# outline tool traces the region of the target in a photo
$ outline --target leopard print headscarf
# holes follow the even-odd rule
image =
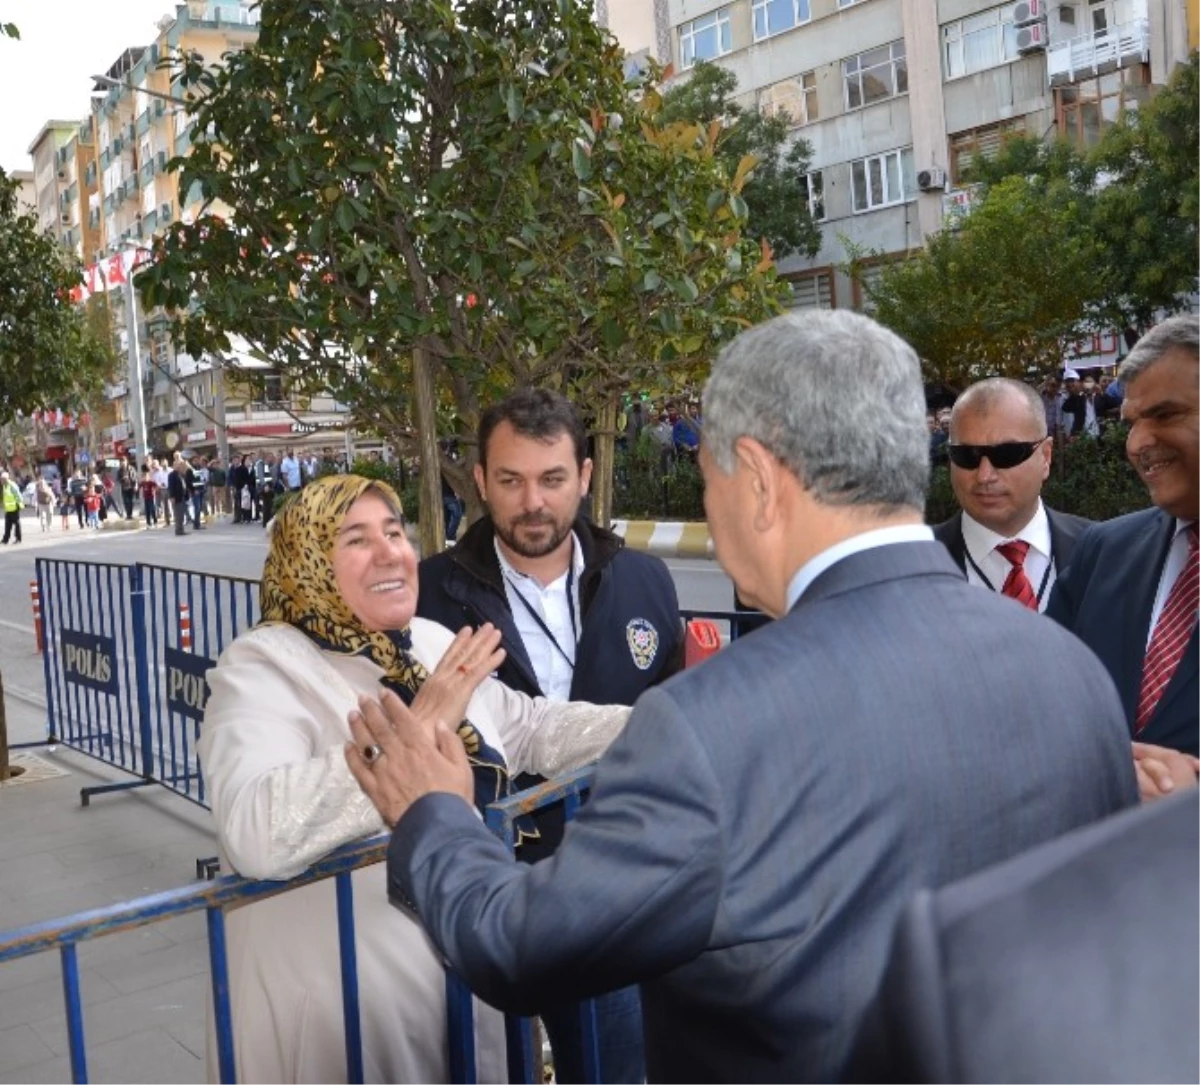
[[[341,597],[331,561],[338,531],[351,506],[366,492],[376,493],[400,515],[403,511],[399,497],[388,483],[355,475],[332,475],[312,480],[276,516],[263,573],[260,592],[261,622],[284,622],[302,631],[323,650],[339,654],[367,656],[384,671],[384,684],[410,704],[429,673],[412,653],[409,629],[377,633],[366,629]],[[506,762],[469,720],[463,720],[457,727],[473,769],[477,806],[481,808],[510,794],[512,790]],[[518,818],[518,841],[539,835],[527,818]]]

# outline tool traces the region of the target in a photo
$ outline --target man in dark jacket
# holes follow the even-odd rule
[[[192,492],[191,473],[186,461],[178,457],[168,477],[168,494],[173,507],[175,528],[175,535],[180,536],[184,535],[188,508]]]
[[[533,696],[629,705],[646,689],[678,671],[682,655],[682,633],[676,588],[662,560],[624,548],[622,539],[582,518],[580,508],[589,486],[592,464],[586,457],[586,434],[574,407],[556,392],[524,389],[490,408],[481,419],[475,479],[490,513],[474,524],[452,549],[421,561],[418,614],[455,630],[490,622],[501,630],[506,657],[497,677],[510,687]],[[644,1075],[636,990],[628,989],[598,999],[599,1038],[606,1081],[641,1080]],[[580,1081],[583,1070],[570,1006],[544,1016],[554,1049],[558,1081]],[[551,853],[562,837],[562,810],[556,808],[536,819],[542,839],[522,845],[521,857],[533,863]],[[517,784],[532,787],[540,778],[525,776]]]
[[[122,495],[126,520],[131,520],[133,516],[134,504],[139,484],[136,469],[127,457],[121,456],[118,474],[118,479]]]

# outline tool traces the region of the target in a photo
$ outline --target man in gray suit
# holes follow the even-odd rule
[[[387,862],[394,897],[412,902],[433,940],[476,992],[496,1006],[522,1013],[640,981],[650,1081],[834,1080],[842,1073],[859,1022],[883,975],[892,932],[906,902],[922,887],[936,887],[1133,803],[1137,795],[1120,704],[1102,665],[1074,638],[1028,611],[969,585],[922,520],[929,454],[920,366],[912,349],[887,330],[852,312],[806,312],[785,315],[742,334],[721,353],[705,392],[702,464],[708,520],[719,558],[743,599],[778,619],[639,698],[627,727],[598,765],[591,798],[553,859],[532,868],[516,864],[470,808],[470,770],[451,730],[428,734],[394,697],[351,715],[350,768],[394,831]],[[369,766],[359,752],[370,744],[384,752]]]

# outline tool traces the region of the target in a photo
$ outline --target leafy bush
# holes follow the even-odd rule
[[[647,434],[643,433],[631,448],[617,450],[614,486],[614,517],[626,519],[698,520],[704,519],[702,477],[693,460],[686,456],[669,457],[665,466],[661,446]]]

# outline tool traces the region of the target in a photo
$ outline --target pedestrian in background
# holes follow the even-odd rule
[[[180,537],[186,533],[187,510],[191,494],[189,486],[187,463],[180,457],[175,462],[172,470],[169,474],[167,490],[174,513],[175,534]]]
[[[7,545],[15,531],[14,543],[20,543],[22,539],[20,517],[24,502],[19,489],[7,471],[0,472],[0,496],[2,500],[5,517],[5,528],[2,542]]]
[[[140,486],[144,515],[148,527],[157,527],[159,522],[157,508],[157,494],[158,488],[151,474],[150,467],[147,465],[142,467],[142,480]]]
[[[138,486],[137,470],[127,457],[122,456],[118,470],[118,480],[120,484],[125,511],[125,520],[133,520],[134,507]]]
[[[151,473],[159,498],[164,526],[170,526],[172,519],[172,504],[169,498],[168,486],[169,482],[169,473],[164,462],[160,460],[151,460]]]
[[[228,495],[227,491],[228,475],[219,457],[213,457],[208,464],[210,513],[213,517],[225,514]]]
[[[44,533],[52,528],[52,518],[55,495],[47,480],[43,477],[39,477],[35,491],[36,501],[40,530]]]
[[[81,470],[76,469],[69,482],[69,491],[71,502],[76,514],[78,524],[81,529],[85,527],[85,513],[84,502],[87,492],[87,482]]]
[[[204,509],[209,480],[209,474],[204,457],[197,457],[196,467],[189,466],[193,488],[191,497],[193,517],[193,523],[196,530],[202,530],[202,514]]]
[[[102,498],[94,485],[85,495],[84,500],[87,527],[99,530],[100,525],[100,514],[102,507]]]

